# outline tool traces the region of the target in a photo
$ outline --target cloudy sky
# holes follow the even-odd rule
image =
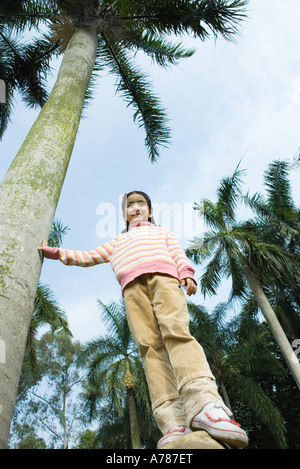
[[[250,0],[248,17],[241,27],[235,43],[211,39],[204,43],[190,38],[182,38],[183,45],[198,49],[194,56],[167,70],[161,69],[139,55],[138,61],[151,77],[154,92],[159,96],[168,114],[172,131],[172,144],[161,152],[161,159],[155,165],[149,162],[144,144],[144,132],[133,123],[132,112],[115,92],[114,81],[104,70],[97,78],[94,99],[85,112],[85,118],[81,124],[56,215],[70,230],[64,240],[63,246],[72,249],[91,249],[106,241],[124,228],[120,218],[119,199],[125,193],[137,188],[147,192],[156,205],[158,221],[169,223],[183,247],[201,226],[193,219],[192,204],[204,198],[215,200],[217,186],[221,178],[231,174],[242,157],[241,168],[246,169],[245,189],[262,191],[263,174],[269,163],[276,159],[293,160],[300,146],[300,76],[299,55],[300,33],[300,0]],[[65,266],[58,262],[45,260],[40,281],[50,286],[66,313],[75,338],[84,341],[94,338],[103,331],[96,299],[107,303],[120,300],[120,288],[108,263],[87,269]],[[16,102],[13,119],[0,145],[0,178],[1,180],[37,116],[37,112],[26,109],[22,103]],[[217,297],[205,300],[199,291],[192,301],[210,308],[228,297],[230,283],[224,283]],[[293,196],[296,202],[300,202],[299,169],[292,173]],[[55,80],[59,63],[54,63],[53,77],[50,84]],[[196,277],[201,276],[201,267],[196,267]]]

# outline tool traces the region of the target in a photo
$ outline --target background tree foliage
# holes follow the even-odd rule
[[[229,300],[242,299],[250,292],[263,314],[300,390],[300,365],[294,358],[288,335],[291,330],[285,330],[289,320],[293,315],[294,333],[300,317],[299,310],[299,211],[295,207],[291,198],[290,184],[287,175],[289,165],[275,160],[269,167],[265,174],[268,200],[264,203],[262,195],[257,194],[251,198],[243,193],[242,186],[243,171],[237,167],[232,176],[222,178],[217,189],[217,199],[215,203],[205,198],[200,204],[195,204],[195,209],[200,212],[208,229],[202,237],[194,239],[187,250],[187,255],[197,264],[204,263],[205,267],[200,282],[202,294],[215,295],[223,277],[231,278],[232,288]],[[255,220],[240,221],[237,216],[238,210],[243,202],[256,209],[258,216]],[[292,290],[289,303],[292,307],[289,312],[287,297],[281,291]],[[276,312],[272,307],[273,300],[276,293]],[[281,305],[281,315],[277,308]]]
[[[145,131],[145,143],[149,158],[153,162],[159,157],[160,149],[170,142],[170,134],[166,114],[158,98],[153,93],[149,78],[136,64],[136,53],[140,51],[151,57],[158,65],[165,67],[191,55],[192,51],[184,49],[180,43],[174,44],[170,39],[187,33],[201,40],[212,34],[229,40],[235,35],[239,22],[245,18],[246,0],[202,0],[198,1],[170,0],[125,1],[121,0],[32,0],[24,1],[14,0],[0,4],[0,62],[8,93],[8,103],[0,117],[2,134],[7,125],[13,93],[18,87],[29,105],[39,104],[43,107],[1,183],[0,190],[0,252],[1,267],[0,286],[0,329],[6,332],[5,343],[7,361],[0,368],[0,404],[3,417],[0,421],[0,447],[6,446],[30,323],[32,306],[41,270],[41,259],[36,251],[43,238],[48,238],[74,145],[84,105],[88,99],[94,71],[105,69],[116,78],[116,90],[133,110],[133,118]],[[65,53],[51,94],[46,100],[42,77],[49,72],[49,61],[54,53]],[[26,28],[35,27],[44,26],[44,30],[28,49],[27,44],[18,44],[17,39]],[[30,66],[36,71],[31,73]]]
[[[70,336],[54,328],[36,341],[36,356],[37,364],[34,376],[32,367],[25,360],[11,437],[11,448],[40,448],[59,447],[121,449],[134,447],[132,425],[134,418],[140,446],[144,448],[155,448],[160,435],[153,419],[146,380],[138,353],[128,328],[123,301],[106,305],[99,300],[100,317],[107,329],[107,334],[84,344],[75,343]],[[232,295],[227,302],[219,304],[210,312],[203,306],[189,303],[190,327],[192,333],[203,347],[225,403],[231,408],[236,418],[249,433],[250,440],[249,449],[300,449],[300,394],[267,324],[263,319],[250,289],[245,287],[234,303],[234,315]],[[239,192],[239,197],[254,210],[254,217],[246,222],[247,230],[264,243],[278,244],[289,255],[299,259],[299,211],[293,202],[289,182],[289,172],[294,167],[285,162],[274,161],[265,172],[266,195]],[[278,278],[269,267],[261,271],[264,289],[290,341],[297,337],[300,311],[299,298],[299,278],[296,262],[294,271],[281,265],[283,276]],[[135,400],[135,414],[130,407],[130,394]],[[62,230],[53,228],[53,233],[58,235]],[[78,386],[78,391],[72,395],[72,390]]]
[[[37,347],[37,370],[31,386],[20,386],[20,391],[15,418],[18,423],[18,428],[30,425],[31,429],[36,428],[48,433],[48,442],[51,441],[50,446],[67,449],[69,444],[73,445],[73,440],[81,413],[80,402],[72,396],[79,392],[83,373],[79,368],[76,363],[82,348],[81,344],[72,340],[66,333],[56,334],[47,332],[39,339]],[[23,383],[29,380],[25,369],[23,369]]]

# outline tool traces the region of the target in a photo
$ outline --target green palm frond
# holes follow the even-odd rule
[[[291,238],[299,236],[299,216],[296,209],[291,209],[287,208],[280,213],[276,213],[266,200],[260,193],[256,193],[250,196],[248,191],[243,197],[243,201],[248,208],[249,206],[257,216],[253,219],[247,221],[250,230],[254,232],[259,236],[262,236],[270,239],[271,232],[276,233],[277,237],[279,233],[283,238]]]
[[[0,33],[4,26],[8,31],[20,34],[26,27],[31,28],[47,23],[53,34],[47,37],[48,45],[41,43],[46,39],[45,35],[38,39],[43,51],[39,50],[35,56],[37,43],[25,48],[22,54],[13,55],[12,69],[18,72],[19,77],[9,76],[8,85],[13,91],[17,88],[21,90],[25,102],[30,106],[42,106],[47,98],[47,90],[43,80],[50,69],[49,60],[53,54],[65,49],[74,29],[92,27],[98,32],[99,41],[97,67],[106,65],[112,74],[117,77],[117,90],[129,105],[134,107],[134,119],[146,132],[145,142],[149,157],[152,162],[156,161],[162,148],[166,147],[170,142],[170,130],[167,124],[166,114],[157,97],[152,93],[149,79],[133,62],[128,53],[142,51],[151,57],[158,64],[164,67],[175,64],[181,59],[190,57],[194,51],[184,49],[181,44],[172,45],[169,40],[171,35],[192,34],[203,40],[207,38],[211,32],[216,36],[220,35],[229,40],[237,31],[237,25],[245,16],[246,0],[202,0],[195,1],[175,0],[144,0],[139,1],[109,0],[105,3],[94,0],[29,0],[25,2],[14,0],[3,5],[0,10]],[[7,127],[9,112],[12,108],[7,107],[6,113],[2,113],[2,132]],[[93,81],[91,80],[86,96],[86,101],[91,95]]]
[[[175,45],[166,40],[158,35],[154,35],[147,31],[135,29],[131,29],[126,36],[123,42],[129,49],[136,50],[141,50],[160,66],[165,68],[170,65],[176,65],[180,59],[191,57],[195,51],[191,49],[184,49],[180,43]]]
[[[174,34],[178,35],[186,33],[204,40],[208,37],[211,30],[216,37],[219,35],[227,40],[231,40],[233,35],[237,33],[237,24],[241,22],[245,17],[247,1],[241,0],[197,0],[188,2],[184,0],[144,0],[139,2],[119,0],[117,2],[123,17],[129,20],[137,20],[143,28],[155,33],[161,33]]]
[[[88,362],[91,370],[101,370],[104,364],[105,364],[113,359],[118,359],[120,352],[120,348],[114,339],[108,336],[104,336],[97,339],[90,341],[86,344],[85,350],[81,353],[80,361],[81,363]]]
[[[127,411],[128,392],[125,380],[126,374],[130,371],[135,386],[129,390],[134,394],[136,405],[144,411],[143,420],[143,424],[147,430],[153,425],[151,407],[148,387],[143,368],[138,351],[130,333],[125,313],[124,300],[121,300],[119,304],[113,302],[107,306],[99,300],[99,304],[102,312],[101,316],[108,329],[108,334],[100,337],[88,343],[80,358],[80,363],[84,363],[87,370],[85,399],[86,403],[86,411],[92,419],[102,414],[99,410],[104,403],[109,403],[111,411],[117,416],[117,420],[124,417]],[[134,418],[131,413],[131,418]]]
[[[105,58],[105,62],[111,71],[111,73],[117,77],[117,82],[116,89],[127,102],[128,106],[132,106],[135,110],[133,119],[138,122],[140,127],[144,126],[146,134],[145,144],[148,151],[149,158],[152,162],[156,161],[159,155],[159,147],[168,145],[170,135],[170,131],[166,124],[167,119],[165,112],[161,107],[158,98],[153,95],[150,89],[148,76],[147,78],[129,58],[128,55],[120,45],[110,43],[107,38],[103,35],[104,42],[98,46],[103,49],[101,56]]]
[[[189,310],[191,317],[191,329],[194,335],[204,348],[205,352],[215,376],[221,379],[228,393],[233,410],[247,408],[247,413],[251,412],[255,421],[254,428],[262,427],[264,432],[269,432],[278,448],[284,448],[286,444],[285,432],[286,434],[285,422],[276,405],[262,388],[258,377],[263,377],[262,382],[273,375],[281,375],[285,373],[282,366],[278,361],[277,356],[272,353],[268,344],[263,338],[264,329],[258,321],[249,316],[248,311],[229,321],[225,321],[228,304],[220,303],[210,315],[203,307],[189,304]],[[246,427],[250,432],[250,439],[252,427]],[[239,414],[239,421],[242,417],[243,413]],[[276,428],[273,427],[276,421]],[[241,422],[244,428],[245,424]]]
[[[195,264],[200,264],[210,258],[215,250],[218,246],[220,241],[220,233],[210,232],[205,232],[202,237],[198,238],[194,238],[194,240],[190,243],[189,247],[185,251],[189,258],[192,259]]]
[[[33,314],[33,323],[39,326],[47,324],[51,326],[52,331],[62,330],[69,335],[72,335],[68,328],[68,326],[65,312],[61,308],[55,298],[53,293],[48,286],[40,284],[38,288],[34,303]]]
[[[11,122],[11,117],[13,110],[14,106],[13,105],[13,93],[11,88],[6,86],[5,93],[6,91],[5,102],[6,103],[0,104],[0,140],[2,139],[3,135],[7,128],[9,123]],[[0,65],[0,76],[4,78],[7,74],[3,72],[4,67]],[[3,78],[5,82],[6,83],[5,79]],[[1,61],[1,56],[0,59]]]
[[[243,400],[243,401],[248,408],[253,410],[257,419],[259,419],[266,429],[272,436],[277,445],[278,448],[285,449],[287,444],[286,441],[286,432],[285,421],[277,407],[267,395],[253,379],[241,374],[232,374],[231,378],[230,389],[231,393]]]
[[[220,284],[224,273],[224,260],[223,256],[224,254],[222,244],[216,250],[212,258],[205,267],[203,275],[201,277],[201,290],[204,296],[207,294],[210,295],[216,294],[216,291]]]
[[[290,182],[288,176],[289,176],[290,164],[286,161],[280,161],[276,160],[270,164],[268,168],[264,174],[264,179],[267,192],[267,198],[268,204],[272,207],[275,212],[279,210],[283,211],[289,208],[294,209],[294,204],[291,191],[291,187]]]
[[[125,317],[123,303],[121,305],[115,302],[112,302],[108,305],[104,304],[101,300],[97,300],[100,307],[101,315],[103,321],[106,327],[109,334],[114,337],[119,337],[123,336],[125,324],[124,323],[124,319]]]
[[[0,136],[1,138],[10,120],[13,108],[13,98],[14,92],[18,89],[21,93],[23,101],[30,107],[43,106],[48,98],[48,93],[46,79],[49,68],[49,64],[50,60],[57,48],[56,44],[49,44],[47,34],[43,38],[33,39],[29,44],[21,44],[20,39],[13,34],[6,25],[0,25],[0,77],[5,81],[6,87],[6,101],[5,105],[1,106],[0,123]]]
[[[24,1],[20,0],[6,0],[1,2],[0,9],[0,25],[4,24],[17,33],[24,32],[24,30],[34,28],[39,29],[40,24],[44,24],[48,23],[49,19],[57,10],[57,6],[55,1],[47,0],[43,1],[37,0],[28,0]]]
[[[233,243],[233,249],[227,249],[226,264],[226,269],[224,269],[228,278],[231,277],[232,281],[232,287],[231,292],[229,297],[229,301],[236,298],[244,298],[248,290],[247,285],[243,271],[242,267],[241,258],[240,254],[236,246],[236,243]]]
[[[223,178],[221,180],[218,187],[217,192],[218,199],[217,204],[220,208],[225,218],[228,227],[229,225],[235,221],[235,215],[237,207],[240,203],[242,192],[241,188],[242,184],[242,176],[245,172],[245,170],[238,170],[240,162],[237,167],[231,176]]]
[[[200,211],[200,215],[203,214],[204,221],[208,226],[214,230],[218,231],[222,230],[226,230],[226,226],[224,218],[224,213],[222,209],[222,205],[216,203],[216,204],[205,198],[200,206],[195,204],[195,209]]]
[[[102,423],[100,428],[97,431],[97,435],[96,439],[101,449],[109,449],[113,448],[117,450],[131,449],[131,445],[130,436],[126,431],[128,423],[128,409],[126,413],[123,417],[116,416],[108,404],[108,406],[101,409],[101,412],[99,412],[99,417]]]
[[[209,261],[201,279],[203,291],[215,294],[222,276],[232,276],[232,286],[231,299],[240,295],[244,297],[247,292],[245,278],[242,268],[243,264],[248,264],[259,280],[264,284],[269,281],[269,283],[276,279],[280,282],[285,278],[293,278],[297,259],[294,250],[292,255],[287,251],[287,245],[296,245],[295,241],[299,235],[299,227],[297,231],[295,211],[293,213],[294,218],[288,216],[291,204],[289,186],[287,179],[287,166],[280,164],[271,165],[271,169],[268,173],[270,188],[276,175],[277,180],[283,179],[277,183],[277,199],[284,200],[287,207],[284,215],[276,213],[270,201],[264,198],[258,193],[251,197],[242,193],[242,178],[244,171],[239,169],[240,162],[232,176],[221,179],[217,191],[218,201],[214,203],[206,199],[200,204],[195,204],[196,209],[202,212],[205,224],[212,228],[212,232],[204,233],[203,238],[195,238],[190,244],[185,253],[197,264]],[[237,208],[243,201],[258,214],[258,218],[244,222],[236,223],[236,216]],[[284,192],[282,198],[278,193]],[[282,238],[277,237],[279,232]]]
[[[30,367],[32,374],[35,374],[37,361],[36,356],[37,335],[39,328],[45,325],[50,326],[52,332],[62,332],[71,337],[72,335],[71,331],[69,330],[67,318],[65,313],[59,305],[57,300],[49,287],[39,283],[35,297],[33,311],[27,338],[25,357],[26,362]]]
[[[262,228],[269,236],[272,230],[279,233],[282,237],[282,242],[287,238],[299,238],[300,229],[300,218],[299,211],[296,207],[292,198],[291,185],[288,177],[292,166],[286,161],[282,161],[274,160],[268,167],[264,174],[264,181],[267,192],[267,197],[263,197],[260,193],[256,193],[251,197],[248,192],[244,198],[246,204],[251,207],[254,212],[258,215],[259,219],[255,220],[256,224],[261,224]]]
[[[242,199],[246,206],[249,207],[256,213],[263,218],[272,216],[272,212],[265,199],[263,195],[257,192],[254,195],[250,196],[249,191],[244,195],[243,194]]]
[[[30,106],[43,106],[48,98],[47,83],[46,79],[49,72],[51,58],[57,53],[58,43],[50,43],[50,36],[46,34],[41,37],[35,38],[29,43],[23,45],[19,55],[14,55],[15,61],[14,68],[16,80],[17,80],[19,89],[23,92],[23,100]]]
[[[108,392],[111,396],[113,400],[117,413],[120,417],[124,415],[124,406],[125,408],[124,402],[126,398],[126,391],[124,385],[124,377],[126,370],[126,365],[123,360],[119,360],[112,363],[107,373],[106,378],[106,383]]]
[[[141,405],[145,410],[144,418],[150,423],[152,417],[151,400],[150,400],[148,384],[146,379],[143,365],[139,356],[137,354],[132,356],[132,361],[133,375],[134,381],[136,384],[134,389],[137,403]]]
[[[238,232],[234,233],[238,239],[245,259],[251,267],[253,271],[255,271],[259,278],[263,278],[264,274],[270,278],[274,278],[274,276],[280,279],[281,277],[292,273],[295,266],[294,259],[286,250],[283,246],[271,242],[266,242],[257,237],[254,232],[250,230],[248,224],[240,224]]]
[[[193,304],[193,303],[188,302],[188,309],[190,316],[191,320],[190,325],[191,334],[195,337],[204,349],[207,359],[212,362],[214,356],[222,354],[222,345],[219,340],[218,329],[218,323],[212,319],[212,317],[203,306]]]
[[[221,302],[216,305],[213,311],[210,315],[211,320],[215,326],[219,329],[223,328],[226,322],[227,318],[227,316],[230,306],[228,302]]]
[[[62,221],[57,219],[53,221],[51,228],[50,234],[49,235],[47,244],[51,247],[60,247],[62,244],[63,237],[65,236],[70,229],[68,226],[63,226],[63,225]]]

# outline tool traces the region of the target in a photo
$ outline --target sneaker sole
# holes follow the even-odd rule
[[[206,430],[209,435],[218,440],[233,446],[240,448],[244,448],[248,446],[248,437],[243,433],[238,431],[230,430],[221,430],[211,425],[196,421],[193,421],[191,426],[192,430],[202,430],[200,429]]]
[[[157,445],[157,449],[159,449],[166,445],[167,444],[173,441],[178,440],[181,436],[181,438],[187,434],[191,433],[193,432],[188,432],[184,434],[180,433],[180,434],[167,435],[160,440]]]
[[[160,444],[157,445],[157,449],[160,449],[167,444],[173,441],[178,439],[179,438],[179,434],[178,436],[169,437],[169,438],[167,437],[158,443]],[[181,434],[180,436],[182,436]]]

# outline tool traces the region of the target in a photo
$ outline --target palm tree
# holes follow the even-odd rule
[[[229,303],[222,303],[217,305],[212,313],[208,313],[204,307],[190,303],[188,305],[191,318],[191,332],[203,347],[212,371],[215,376],[225,403],[233,412],[242,407],[253,413],[255,422],[260,422],[256,427],[263,426],[265,432],[269,433],[277,448],[286,448],[286,443],[285,432],[286,432],[284,420],[275,404],[262,389],[256,377],[263,376],[264,378],[284,375],[283,368],[262,339],[261,325],[249,315],[247,309],[243,309],[239,317],[227,322],[226,318],[229,307]],[[239,413],[238,419],[242,418]]]
[[[180,46],[170,44],[168,37],[188,33],[205,40],[211,30],[215,36],[220,35],[229,40],[237,31],[237,24],[243,17],[247,0],[204,0],[200,1],[164,0],[142,0],[138,2],[119,0],[110,0],[105,3],[99,0],[55,0],[42,2],[61,17],[51,20],[54,42],[58,41],[62,50],[66,48],[56,82],[49,97],[0,186],[0,310],[0,342],[5,350],[5,363],[0,363],[0,396],[7,396],[5,400],[0,397],[0,403],[3,418],[0,422],[0,447],[5,447],[18,384],[33,304],[41,268],[41,259],[37,251],[42,239],[47,239],[67,170],[80,120],[83,106],[94,68],[105,65],[117,78],[117,89],[135,110],[134,119],[146,128],[146,143],[151,161],[158,157],[159,148],[168,142],[169,132],[164,113],[157,99],[150,91],[148,80],[134,64],[132,57],[137,50],[142,50],[162,66],[166,66],[192,54]],[[41,1],[32,1],[28,5],[40,5]]]
[[[37,28],[45,15],[49,18],[50,10],[41,4],[33,6],[32,2],[26,2],[15,0],[9,2],[2,2],[0,9],[0,77],[5,83],[6,94],[5,105],[0,106],[0,139],[1,139],[11,118],[13,110],[13,100],[15,92],[18,90],[23,100],[28,107],[34,108],[43,106],[48,98],[48,93],[46,83],[46,78],[50,68],[50,59],[58,48],[58,43],[49,42],[47,36],[42,40],[34,39],[25,43],[21,35],[26,29]]]
[[[242,172],[238,166],[231,177],[227,177],[222,179],[217,190],[218,199],[216,203],[204,199],[202,204],[196,204],[195,208],[203,213],[205,223],[211,227],[211,231],[205,233],[203,238],[195,238],[187,251],[187,255],[197,264],[210,259],[201,278],[201,287],[203,294],[215,294],[223,276],[232,278],[231,298],[244,297],[248,283],[260,309],[268,323],[274,337],[294,377],[295,381],[300,390],[300,365],[295,357],[291,346],[269,302],[261,285],[267,278],[275,276],[279,280],[286,275],[291,275],[294,267],[293,259],[282,246],[262,240],[256,236],[251,223],[237,223],[236,209],[242,196],[241,183]]]
[[[33,311],[27,340],[24,360],[28,360],[33,373],[34,373],[36,361],[36,338],[38,330],[43,326],[48,325],[50,326],[52,332],[58,331],[62,331],[71,336],[71,332],[68,327],[67,319],[65,313],[61,308],[49,287],[45,285],[39,284],[38,286],[37,293],[35,298]]]
[[[251,196],[248,193],[245,198],[246,203],[252,208],[257,217],[252,221],[253,231],[262,239],[266,241],[270,240],[274,243],[284,246],[285,250],[293,256],[296,266],[289,276],[286,275],[278,281],[277,277],[268,279],[268,297],[271,298],[275,306],[277,315],[285,331],[294,339],[300,336],[300,313],[299,273],[300,217],[300,213],[293,200],[289,175],[292,167],[288,161],[274,160],[268,167],[264,175],[264,185],[266,189],[266,196],[257,193]]]
[[[19,74],[13,83],[22,90],[31,78],[40,86],[40,93],[45,99],[46,91],[42,87],[42,78],[41,71],[46,74],[49,70],[49,60],[56,51],[64,52],[75,32],[80,29],[92,29],[96,34],[94,40],[99,45],[95,69],[108,67],[111,73],[117,76],[117,91],[137,109],[133,118],[146,128],[146,144],[151,159],[155,160],[159,154],[159,146],[168,143],[169,131],[166,126],[164,112],[160,109],[158,100],[152,96],[147,84],[148,80],[134,65],[127,52],[142,50],[161,66],[177,63],[179,59],[191,56],[194,51],[184,49],[178,44],[172,45],[167,38],[172,34],[177,35],[187,33],[204,40],[208,37],[210,30],[216,37],[220,35],[229,41],[237,31],[237,24],[245,17],[244,10],[248,0],[206,0],[190,2],[179,0],[160,2],[156,0],[139,2],[125,2],[121,0],[104,2],[100,0],[29,0],[25,3],[19,0],[13,0],[0,8],[0,25],[8,35],[13,31],[23,32],[25,27],[38,28],[41,22],[48,25],[52,33],[52,37],[47,33],[33,43],[28,49],[29,54],[25,54],[26,48],[19,53],[18,48],[19,40],[11,44],[4,34],[2,38],[5,45],[9,62],[17,58],[18,62],[26,63],[25,67],[18,66]],[[26,86],[32,95],[35,87]],[[36,100],[27,104],[38,104]]]
[[[96,403],[102,398],[109,396],[118,415],[123,417],[126,399],[128,404],[132,448],[137,449],[141,447],[141,442],[137,417],[137,402],[143,406],[145,412],[143,418],[144,422],[152,415],[149,395],[142,364],[139,358],[139,354],[129,330],[123,301],[119,304],[113,303],[106,305],[99,301],[102,312],[102,318],[109,333],[88,343],[81,359],[84,361],[88,360],[88,376],[87,385],[88,391],[86,395],[91,417],[95,415]]]

